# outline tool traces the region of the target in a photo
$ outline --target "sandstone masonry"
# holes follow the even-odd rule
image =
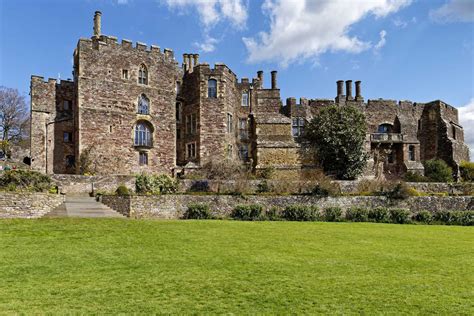
[[[365,176],[397,177],[408,171],[423,173],[422,161],[434,158],[444,159],[458,175],[460,161],[469,159],[468,148],[464,142],[464,132],[459,122],[457,109],[440,100],[424,103],[380,99],[364,101],[360,80],[355,82],[355,96],[351,80],[337,82],[335,100],[326,99],[288,98],[284,105],[281,99],[276,70],[271,72],[271,87],[263,87],[264,72],[258,71],[255,78],[238,78],[226,64],[211,65],[199,61],[199,54],[184,54],[182,66],[178,65],[172,50],[124,40],[119,43],[116,37],[101,34],[101,12],[96,12],[94,19],[94,35],[89,39],[81,37],[74,52],[73,81],[59,81],[35,76],[31,77],[31,148],[32,168],[50,174],[76,174],[88,172],[100,175],[141,173],[146,172],[171,174],[197,168],[212,160],[227,159],[240,162],[254,172],[270,167],[274,167],[280,177],[303,177],[319,165],[309,143],[304,143],[300,137],[306,124],[327,105],[355,106],[365,113],[369,129],[366,137],[365,148],[370,157]]]

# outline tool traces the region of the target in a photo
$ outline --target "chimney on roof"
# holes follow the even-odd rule
[[[355,81],[355,85],[356,93],[355,100],[358,101],[363,101],[363,98],[361,94],[361,81]]]
[[[257,77],[259,81],[259,88],[261,88],[262,90],[263,86],[263,82],[264,78],[263,76],[264,72],[261,70],[259,71],[257,71]]]
[[[352,80],[347,80],[346,83],[346,100],[353,100],[352,93]]]
[[[94,37],[99,38],[101,34],[101,12],[99,11],[95,11],[94,18],[94,28],[93,26],[94,33]]]
[[[199,54],[195,54],[193,55],[194,61],[194,66],[197,66],[199,63]]]
[[[271,71],[271,89],[278,89],[277,86],[277,71],[273,70],[275,71]]]

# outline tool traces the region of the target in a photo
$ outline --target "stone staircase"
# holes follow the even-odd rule
[[[45,218],[62,217],[87,218],[121,218],[125,219],[125,217],[107,206],[101,203],[96,201],[95,198],[87,196],[66,196],[65,202],[44,216]]]

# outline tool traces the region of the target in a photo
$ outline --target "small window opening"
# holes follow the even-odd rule
[[[242,103],[241,105],[245,107],[249,106],[249,94],[248,92],[244,92],[242,95]]]
[[[217,98],[217,81],[214,79],[209,79],[208,82],[208,98]]]
[[[148,165],[148,153],[144,152],[139,152],[139,165],[141,166]]]
[[[196,156],[196,143],[195,142],[191,143],[188,143],[186,147],[186,155],[188,159],[197,157]]]
[[[126,69],[122,69],[122,79],[129,79],[128,70]]]
[[[146,66],[143,63],[140,67],[138,77],[138,83],[141,84],[147,85],[148,83],[148,74]]]
[[[227,114],[227,131],[228,133],[232,133],[233,131],[233,118],[232,114],[228,113]]]
[[[304,118],[293,118],[292,121],[292,133],[293,137],[298,137],[302,135],[304,130]]]
[[[67,168],[71,168],[75,166],[75,156],[71,155],[67,155],[66,158],[66,166]]]
[[[70,132],[64,132],[63,135],[63,139],[65,143],[69,143],[72,142],[72,133]]]
[[[416,160],[415,153],[415,146],[411,145],[410,144],[408,153],[409,159],[410,161],[414,161]]]

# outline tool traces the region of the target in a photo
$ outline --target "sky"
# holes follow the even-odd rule
[[[282,97],[335,98],[337,80],[362,80],[362,95],[367,99],[378,98],[424,102],[440,99],[460,109],[460,118],[474,157],[474,0],[182,0],[0,0],[0,85],[18,89],[23,95],[28,96],[30,76],[34,74],[50,78],[71,78],[73,52],[79,37],[92,37],[93,15],[96,10],[102,11],[102,33],[124,39],[173,49],[177,60],[182,63],[182,53],[199,53],[201,62],[209,63],[224,62],[240,77],[255,77],[258,70],[265,71],[265,86],[270,86],[270,71],[278,69],[278,83]]]

